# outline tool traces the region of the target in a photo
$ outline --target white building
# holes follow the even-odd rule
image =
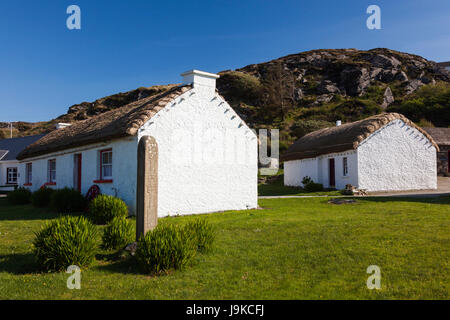
[[[402,115],[395,113],[386,113],[362,120],[316,131],[308,134],[296,141],[286,152],[282,158],[284,162],[284,184],[288,186],[302,186],[302,179],[307,175],[315,182],[322,183],[325,187],[343,189],[348,184],[358,188],[370,191],[391,191],[433,189],[437,189],[436,151],[440,150],[430,135]]]
[[[36,135],[32,136],[22,137],[17,138],[3,139],[0,140],[0,191],[10,191],[14,189],[14,187],[18,185],[18,174],[19,162],[16,158],[20,152],[24,149],[29,145],[40,139],[44,135]]]
[[[182,74],[184,84],[169,86],[165,92],[138,100],[127,105],[53,131],[20,153],[19,183],[35,190],[44,185],[54,188],[68,187],[77,189],[85,194],[92,185],[98,185],[103,193],[117,196],[125,201],[133,214],[136,208],[137,150],[139,140],[144,136],[154,136],[158,145],[158,216],[181,214],[190,214],[253,208],[257,208],[257,139],[255,135],[216,91],[217,75],[194,70]],[[28,170],[32,170],[32,178],[28,181]]]

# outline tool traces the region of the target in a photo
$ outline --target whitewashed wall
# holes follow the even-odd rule
[[[86,194],[89,188],[95,184],[99,185],[102,193],[110,195],[117,196],[126,202],[130,209],[130,213],[134,213],[135,209],[135,200],[137,160],[137,141],[136,137],[131,137],[82,147],[54,153],[41,157],[25,160],[20,164],[19,171],[20,174],[19,181],[20,186],[25,183],[25,169],[26,163],[32,163],[32,185],[29,190],[35,191],[40,188],[43,184],[47,182],[48,159],[56,159],[56,185],[48,187],[59,189],[66,187],[74,188],[74,155],[82,153],[82,193]],[[113,183],[94,183],[94,180],[99,180],[99,154],[100,150],[112,148],[113,154]]]
[[[257,207],[257,138],[242,121],[226,102],[215,91],[208,88],[197,87],[183,94],[161,111],[142,127],[138,134],[139,138],[147,135],[155,137],[159,148],[159,199],[158,212],[159,216],[202,213],[219,211],[244,209]],[[232,148],[230,143],[225,142],[234,134],[241,138],[236,148]]]
[[[284,184],[287,186],[303,186],[302,181],[305,176],[309,176],[315,182],[319,182],[319,158],[310,158],[306,159],[289,161],[284,162]]]
[[[378,130],[361,143],[358,149],[359,187],[371,191],[408,190],[433,189],[437,189],[436,149],[424,135],[414,128],[410,127],[400,120],[395,120]]]
[[[344,189],[346,184],[351,184],[355,186],[358,184],[358,166],[357,153],[353,150],[346,151],[348,152],[335,153],[307,159],[288,161],[284,163],[284,184],[288,186],[303,186],[301,182],[305,176],[309,176],[315,182],[323,184],[326,188],[330,187],[329,180],[329,158],[335,158],[335,171],[336,189]],[[343,158],[347,156],[348,170],[348,176],[343,176]]]

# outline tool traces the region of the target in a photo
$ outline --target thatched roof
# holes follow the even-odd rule
[[[428,127],[423,129],[430,134],[436,143],[440,146],[450,146],[450,128],[436,127],[437,128]]]
[[[377,130],[383,127],[392,121],[397,119],[401,120],[408,125],[418,130],[426,136],[438,151],[439,149],[437,145],[429,134],[402,115],[397,113],[384,113],[382,114],[373,116],[365,119],[350,123],[343,124],[339,126],[327,128],[312,132],[304,136],[291,145],[281,158],[282,161],[297,160],[308,158],[313,158],[322,155],[331,153],[347,151],[356,149],[359,145],[364,140]]]
[[[78,147],[94,143],[123,137],[136,135],[140,127],[171,101],[191,88],[189,85],[180,86],[176,85],[171,85],[168,90],[160,94],[144,98],[131,103],[127,105],[98,115],[83,121],[77,122],[68,127],[53,131],[43,137],[29,146],[19,154],[18,159],[21,160],[71,148]]]

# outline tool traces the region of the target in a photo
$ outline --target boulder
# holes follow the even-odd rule
[[[383,102],[381,106],[384,110],[385,109],[391,104],[394,102],[394,97],[392,92],[390,88],[391,87],[387,87],[384,93],[384,95]]]
[[[405,87],[406,94],[408,95],[412,93],[418,89],[420,87],[424,85],[419,79],[414,79],[410,81],[409,81]]]

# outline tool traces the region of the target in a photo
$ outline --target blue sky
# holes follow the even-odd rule
[[[423,1],[413,0],[378,1],[352,0],[331,1],[235,0],[173,1],[131,0],[127,1],[77,0],[4,1],[0,3],[0,121],[45,121],[65,113],[70,105],[145,86],[180,82],[180,72],[193,68],[214,72],[242,67],[252,63],[263,62],[289,54],[318,48],[350,48],[367,49],[382,47],[418,54],[435,61],[450,61],[450,0]],[[368,30],[366,26],[366,9],[371,3],[381,7],[381,30]],[[66,8],[73,3],[81,8],[81,30],[68,30],[66,26]]]

